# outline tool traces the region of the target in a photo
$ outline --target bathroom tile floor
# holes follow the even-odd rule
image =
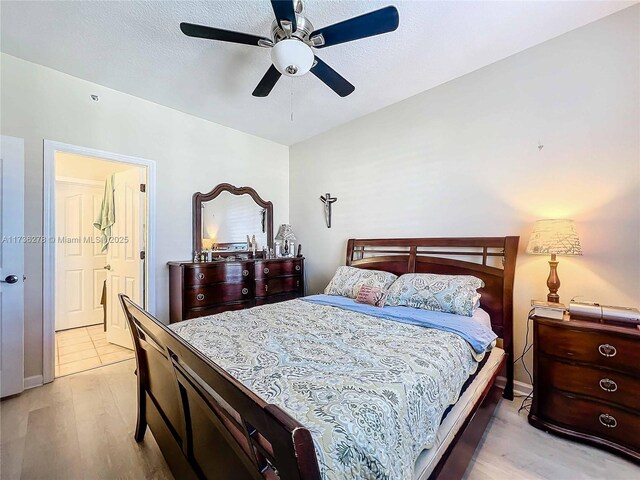
[[[77,328],[56,332],[55,339],[55,377],[59,377],[122,361],[134,358],[134,351],[108,342],[102,324]]]

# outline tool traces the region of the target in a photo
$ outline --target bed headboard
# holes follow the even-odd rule
[[[515,267],[519,237],[515,236],[502,237],[407,238],[401,239],[348,239],[346,265],[361,268],[387,271],[399,275],[407,273],[429,273],[459,275],[472,275],[483,280],[486,286],[480,290],[482,308],[490,314],[493,331],[503,340],[503,348],[509,356],[507,367],[507,383],[510,390],[505,387],[505,397],[511,395],[513,376],[513,288]]]

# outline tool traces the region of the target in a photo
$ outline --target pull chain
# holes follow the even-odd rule
[[[290,121],[292,122],[294,121],[293,104],[293,77],[291,77],[290,80]]]

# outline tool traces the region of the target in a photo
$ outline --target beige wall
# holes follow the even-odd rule
[[[516,350],[522,350],[530,298],[543,299],[546,294],[547,258],[523,253],[534,221],[540,218],[575,218],[582,242],[584,257],[560,258],[561,300],[567,302],[574,296],[621,305],[640,305],[640,6],[635,6],[294,146],[290,150],[290,221],[305,251],[311,293],[321,291],[338,265],[344,263],[346,240],[351,237],[440,236],[522,236],[515,283]],[[319,195],[328,192],[337,197],[331,230],[325,227]],[[545,146],[540,152],[537,147],[539,141]],[[520,370],[517,378],[527,380]]]
[[[43,183],[43,139],[51,140],[155,160],[157,165],[157,311],[160,318],[168,319],[168,279],[166,261],[188,259],[191,255],[191,195],[197,191],[208,191],[218,183],[227,182],[239,186],[250,185],[263,197],[274,202],[274,224],[286,223],[288,219],[288,148],[284,146],[222,126],[31,63],[1,54],[1,134],[25,138],[25,235],[42,235]],[[42,374],[42,247],[29,245],[25,250],[25,266],[27,278],[25,290],[25,377]],[[100,99],[97,103],[90,99],[90,94],[97,94]]]
[[[56,177],[76,178],[103,182],[112,174],[130,169],[131,165],[123,163],[114,162],[100,159],[95,157],[91,157],[63,152],[57,152],[55,156],[55,173]]]

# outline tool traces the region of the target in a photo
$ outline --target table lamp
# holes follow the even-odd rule
[[[547,297],[548,302],[559,303],[559,299],[558,290],[560,286],[560,281],[557,272],[557,266],[559,262],[556,259],[556,255],[582,255],[580,241],[576,230],[574,221],[566,219],[544,219],[536,222],[527,247],[526,252],[530,254],[550,255],[551,259],[549,262],[550,268],[550,272],[547,282],[549,293]]]

